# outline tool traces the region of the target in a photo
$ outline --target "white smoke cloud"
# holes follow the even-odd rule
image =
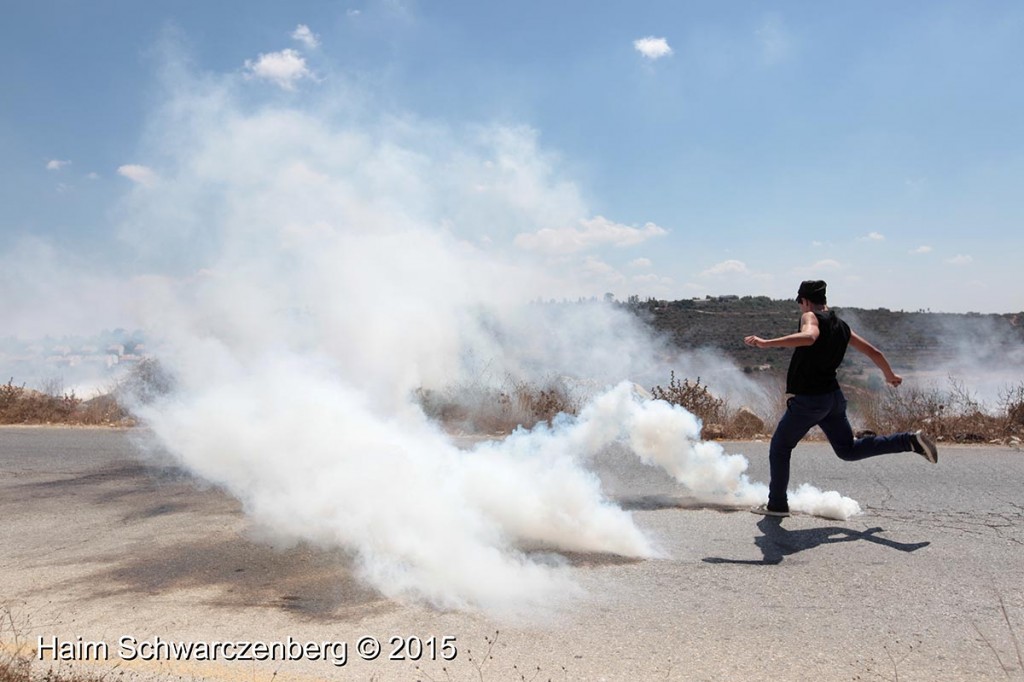
[[[88,263],[67,253],[48,241],[33,237],[21,237],[13,240],[0,254],[0,290],[12,293],[0,297],[0,316],[5,321],[6,333],[27,340],[51,336],[71,335],[85,330],[96,331],[127,325],[132,320],[131,310],[134,304],[135,280],[126,281],[112,274],[90,268]]]
[[[653,223],[647,223],[641,228],[633,227],[616,223],[601,216],[597,216],[592,219],[580,219],[578,227],[545,228],[532,233],[522,233],[516,237],[515,244],[524,249],[553,254],[573,253],[606,244],[618,247],[634,246],[650,239],[668,234],[667,230]]]
[[[699,440],[699,423],[682,409],[637,398],[626,379],[649,382],[694,362],[708,382],[716,373],[708,358],[680,357],[642,328],[630,312],[611,305],[530,305],[529,301],[572,286],[573,272],[554,272],[515,247],[515,228],[550,225],[554,215],[594,232],[634,239],[633,229],[590,217],[573,185],[558,178],[552,157],[537,148],[535,133],[527,129],[494,127],[465,132],[405,117],[376,117],[369,123],[335,105],[329,118],[275,105],[252,109],[234,101],[230,87],[187,79],[171,84],[171,99],[156,117],[148,143],[163,161],[159,186],[129,195],[121,209],[124,236],[140,247],[143,261],[198,275],[188,278],[151,278],[138,288],[147,304],[141,312],[159,358],[176,380],[174,393],[141,409],[161,446],[189,468],[237,495],[255,522],[282,542],[304,541],[349,550],[362,577],[389,596],[500,614],[523,614],[557,605],[578,592],[567,569],[528,553],[532,548],[656,557],[658,546],[606,495],[587,462],[611,445],[663,469],[699,499],[741,505],[764,501],[766,488],[745,478],[746,459]],[[597,396],[576,419],[565,418],[468,451],[457,448],[411,397],[416,390],[511,376],[537,382],[556,374],[573,377]],[[738,384],[745,381],[735,369],[722,371]],[[639,231],[656,237],[657,225]]]

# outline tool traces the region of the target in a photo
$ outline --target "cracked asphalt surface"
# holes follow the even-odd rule
[[[845,522],[802,516],[777,520],[695,501],[658,470],[610,454],[594,462],[608,492],[664,550],[665,559],[638,561],[603,555],[565,555],[573,575],[587,593],[567,610],[529,622],[501,623],[473,613],[446,612],[387,600],[352,577],[350,558],[343,551],[272,547],[247,523],[239,502],[168,464],[139,458],[129,431],[55,428],[2,428],[0,434],[0,608],[7,613],[0,634],[10,652],[15,637],[34,646],[38,637],[111,643],[110,660],[61,663],[63,669],[87,668],[133,679],[574,680],[789,680],[809,677],[831,680],[1024,680],[1024,453],[1003,447],[941,447],[937,466],[909,453],[846,464],[821,443],[803,442],[794,453],[792,481],[837,490],[858,500],[866,513]],[[330,661],[242,662],[238,661],[142,662],[118,660],[116,642],[125,636],[181,641],[328,640],[351,643],[368,634],[385,643],[385,655],[369,663],[351,651],[344,667]],[[437,637],[455,637],[455,660],[388,659],[390,637]],[[748,455],[752,479],[767,479],[767,443],[723,443],[728,452]]]

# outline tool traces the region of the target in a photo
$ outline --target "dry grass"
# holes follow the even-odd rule
[[[12,377],[6,384],[0,386],[0,424],[63,424],[86,425],[124,425],[131,417],[119,403],[116,397],[111,394],[101,395],[85,401],[73,392],[54,394],[28,389],[23,385],[16,385]]]
[[[74,391],[66,392],[61,381],[53,380],[44,383],[42,391],[26,388],[24,384],[17,385],[12,377],[6,384],[0,385],[0,424],[21,424],[25,425],[56,424],[105,426],[133,426],[136,420],[125,405],[148,403],[171,389],[173,381],[156,360],[147,359],[140,362],[119,382],[108,392],[89,399],[81,399]]]
[[[860,431],[884,434],[922,429],[940,441],[962,443],[1005,443],[1017,445],[1024,439],[1024,383],[1005,389],[995,407],[984,405],[960,380],[950,377],[946,390],[905,386],[898,389],[886,388],[878,391],[850,388],[846,390],[850,403],[850,418]],[[693,382],[686,378],[680,382],[672,372],[668,387],[655,386],[651,392],[653,397],[681,406],[700,418],[704,425],[701,437],[709,439],[745,439],[768,436],[784,409],[783,403],[777,414],[756,415],[748,408],[733,409],[726,400],[719,398],[698,378]],[[817,431],[812,431],[811,438],[818,436]]]
[[[889,388],[868,394],[858,394],[854,402],[854,416],[865,430],[880,434],[922,429],[938,440],[961,443],[1018,442],[1024,434],[1024,384],[1006,389],[997,407],[990,408],[977,399],[960,380],[950,376],[946,389],[909,387]]]
[[[1024,381],[1003,390],[996,406],[982,404],[960,380],[950,377],[946,388],[904,386],[897,389],[844,388],[850,401],[850,419],[859,431],[883,434],[922,429],[938,440],[959,443],[1007,443],[1018,445],[1024,438]],[[541,422],[551,423],[558,414],[577,415],[585,399],[562,378],[552,378],[539,385],[509,376],[498,386],[480,381],[459,384],[440,389],[419,389],[414,396],[426,414],[452,431],[496,435],[507,434],[520,427],[531,428]],[[46,392],[28,389],[11,379],[0,387],[0,424],[54,424],[132,426],[136,421],[125,405],[147,403],[172,389],[173,381],[155,360],[146,360],[140,364],[107,394],[84,400],[54,383]],[[672,371],[668,385],[651,388],[652,397],[683,407],[703,421],[702,437],[709,439],[743,439],[767,437],[785,408],[780,386],[779,403],[773,414],[757,414],[745,407],[735,409],[698,379],[678,379]]]

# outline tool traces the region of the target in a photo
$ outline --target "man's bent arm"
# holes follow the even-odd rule
[[[902,381],[902,377],[894,373],[884,354],[870,343],[855,333],[851,331],[850,345],[860,352],[867,356],[884,374],[886,382],[894,386],[899,386]]]
[[[744,339],[745,344],[762,348],[783,347],[797,347],[814,345],[820,333],[816,316],[809,312],[803,315],[801,319],[801,331],[785,336],[767,340],[756,336],[749,336]]]

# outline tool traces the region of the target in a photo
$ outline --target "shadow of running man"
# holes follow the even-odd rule
[[[877,537],[878,533],[884,532],[884,528],[876,527],[860,531],[835,526],[791,531],[782,527],[781,518],[766,516],[756,524],[763,534],[755,539],[755,545],[761,550],[763,558],[759,560],[746,560],[709,557],[702,560],[708,563],[719,563],[757,565],[776,565],[781,563],[785,556],[827,544],[864,540],[905,552],[912,552],[927,546],[931,542],[903,543]]]

